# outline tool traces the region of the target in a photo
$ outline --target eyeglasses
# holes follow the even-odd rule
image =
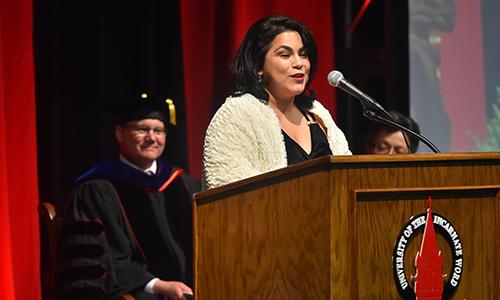
[[[166,130],[167,129],[158,127],[152,128],[148,126],[136,125],[126,125],[123,127],[131,128],[134,133],[139,136],[144,136],[148,135],[152,130],[153,134],[154,135],[160,137],[165,135],[166,134]]]
[[[383,142],[384,143],[374,145],[372,148],[374,154],[408,154],[408,150],[406,147],[394,146],[388,144]]]

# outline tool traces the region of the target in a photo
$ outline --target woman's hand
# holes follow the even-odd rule
[[[160,294],[164,296],[168,299],[179,300],[185,300],[184,294],[188,294],[192,295],[193,293],[190,287],[181,282],[173,281],[167,281],[159,280],[154,283],[153,289],[154,294]]]

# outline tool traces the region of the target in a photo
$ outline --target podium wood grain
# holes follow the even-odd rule
[[[195,222],[195,299],[399,299],[393,278],[391,261],[392,251],[400,230],[410,217],[425,212],[428,195],[433,197],[433,211],[442,215],[452,222],[460,235],[464,250],[464,265],[461,282],[454,299],[500,299],[497,289],[500,284],[500,262],[496,255],[500,249],[499,217],[500,209],[500,153],[495,153],[469,154],[327,157],[264,174],[222,187],[200,193],[195,196],[194,218]],[[405,256],[405,264],[410,270],[422,238],[417,236],[409,246]],[[443,238],[438,238],[438,244],[444,255],[444,273],[451,274],[450,251]]]

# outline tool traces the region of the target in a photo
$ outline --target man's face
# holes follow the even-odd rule
[[[134,164],[144,169],[149,168],[153,162],[161,155],[165,148],[166,134],[165,126],[162,121],[155,119],[141,119],[143,120],[132,121],[119,125],[115,126],[115,133],[118,144],[119,144],[120,152],[125,158]]]
[[[391,133],[387,132],[389,131],[381,130],[369,146],[367,150],[368,154],[408,154],[408,149],[402,132],[398,131]]]

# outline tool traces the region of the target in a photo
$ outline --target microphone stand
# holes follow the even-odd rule
[[[429,140],[423,136],[395,122],[391,115],[384,109],[380,107],[377,107],[377,110],[380,110],[384,115],[388,116],[391,120],[387,118],[381,116],[374,110],[367,108],[366,105],[362,105],[363,109],[363,115],[368,119],[374,121],[394,127],[395,127],[415,137],[422,142],[432,150],[435,154],[441,153],[437,147]],[[409,145],[407,149],[410,149]],[[407,142],[405,136],[405,141]]]
[[[426,145],[435,153],[440,153],[439,149],[431,142],[423,136],[397,123],[390,113],[383,108],[378,102],[361,91],[351,83],[343,79],[343,77],[341,73],[337,71],[332,71],[328,76],[329,83],[333,86],[338,87],[359,100],[363,109],[363,115],[368,119],[382,123],[392,127],[395,127],[415,137]],[[409,153],[411,151],[406,135],[403,134]]]

